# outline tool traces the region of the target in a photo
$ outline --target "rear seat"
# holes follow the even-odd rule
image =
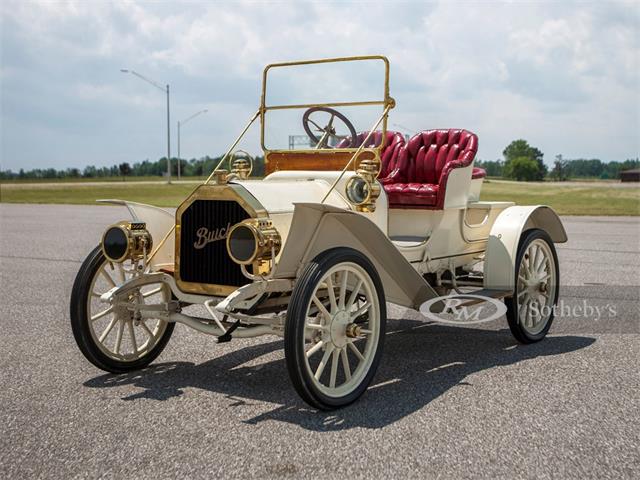
[[[420,132],[410,139],[406,146],[401,149],[395,167],[385,176],[381,175],[381,181],[387,194],[390,208],[416,208],[443,209],[448,176],[452,169],[466,167],[471,165],[476,155],[478,143],[477,136],[469,131],[457,129],[431,130]],[[475,178],[481,178],[485,176],[484,170],[475,168],[471,175]]]
[[[387,195],[390,208],[410,208],[443,209],[448,175],[452,169],[469,166],[475,158],[478,144],[477,136],[470,131],[458,129],[429,130],[418,133],[406,143],[403,135],[399,132],[387,131],[385,145],[381,152],[381,170],[379,179]],[[382,137],[382,131],[375,131],[367,142],[366,147],[373,147],[380,144]],[[486,174],[485,170],[475,167],[472,171],[472,179],[484,178]],[[360,146],[369,132],[362,132],[357,135],[356,147]],[[350,138],[341,141],[336,147],[340,148],[350,147]]]

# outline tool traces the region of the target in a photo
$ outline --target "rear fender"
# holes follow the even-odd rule
[[[297,278],[308,263],[320,253],[335,247],[345,247],[352,248],[364,254],[374,265],[381,279],[387,301],[412,308],[417,308],[426,301],[437,296],[433,289],[402,255],[378,226],[364,216],[351,211],[324,204],[310,203],[300,203],[295,206],[290,232],[273,275],[274,278]]]
[[[548,233],[554,243],[563,243],[567,241],[567,235],[560,219],[552,208],[545,206],[512,206],[501,212],[496,219],[491,229],[487,244],[484,263],[484,288],[489,289],[514,291],[515,285],[515,268],[517,252],[520,239],[523,233],[531,229],[539,229]]]
[[[165,237],[167,237],[164,243],[160,249],[150,261],[151,270],[157,270],[161,268],[165,268],[174,269],[174,264],[175,238],[174,236],[175,218],[173,213],[159,207],[130,201],[115,199],[96,200],[100,203],[120,205],[126,206],[133,220],[145,222],[147,229],[151,235],[155,249]]]

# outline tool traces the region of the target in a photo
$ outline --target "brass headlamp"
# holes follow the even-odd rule
[[[242,180],[248,179],[251,173],[252,173],[254,161],[252,156],[244,150],[237,150],[230,156],[229,163],[231,166],[231,174],[236,176]]]
[[[136,260],[140,260],[150,253],[153,244],[151,236],[147,230],[145,222],[127,221],[121,221],[107,228],[103,235],[101,245],[103,254],[109,261],[118,263],[126,261],[127,259]]]
[[[380,194],[381,190],[380,186],[376,180],[379,172],[380,161],[366,159],[361,161],[354,177],[347,182],[345,189],[346,196],[350,203],[354,205],[357,211],[364,212],[374,212],[376,207],[375,203]]]
[[[248,265],[258,261],[271,260],[279,253],[282,242],[281,237],[277,230],[273,227],[272,222],[268,219],[249,219],[236,224],[231,227],[227,236],[226,244],[228,253],[232,260],[241,265]]]

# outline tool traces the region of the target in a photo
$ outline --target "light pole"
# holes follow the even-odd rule
[[[205,109],[195,113],[189,117],[182,121],[177,121],[177,149],[178,165],[177,172],[178,180],[180,180],[181,172],[181,162],[180,149],[180,145],[181,125],[185,124],[189,121],[201,114],[207,113],[209,110]]]
[[[166,92],[167,120],[167,183],[170,184],[171,182],[171,167],[170,160],[171,162],[170,149],[170,89],[169,84],[166,84],[166,87],[162,87],[161,85],[154,81],[145,77],[142,75],[132,70],[125,69],[121,69],[121,72],[126,73],[130,73],[143,80],[164,92]]]

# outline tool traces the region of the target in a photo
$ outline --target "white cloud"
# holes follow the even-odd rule
[[[183,134],[184,156],[214,155],[223,151],[259,101],[261,70],[266,63],[283,60],[375,53],[385,54],[392,60],[391,89],[398,102],[390,122],[417,129],[457,126],[473,129],[480,137],[481,158],[498,158],[507,142],[522,136],[545,152],[548,162],[559,152],[566,157],[599,157],[608,161],[639,155],[640,22],[637,4],[481,2],[401,3],[313,3],[251,2],[235,3],[49,2],[31,3],[5,0],[0,7],[2,19],[2,168],[109,164],[120,158],[132,161],[164,155],[162,93],[118,70],[131,67],[158,81],[171,83],[173,119],[183,118],[206,106],[211,112],[190,124]]]

